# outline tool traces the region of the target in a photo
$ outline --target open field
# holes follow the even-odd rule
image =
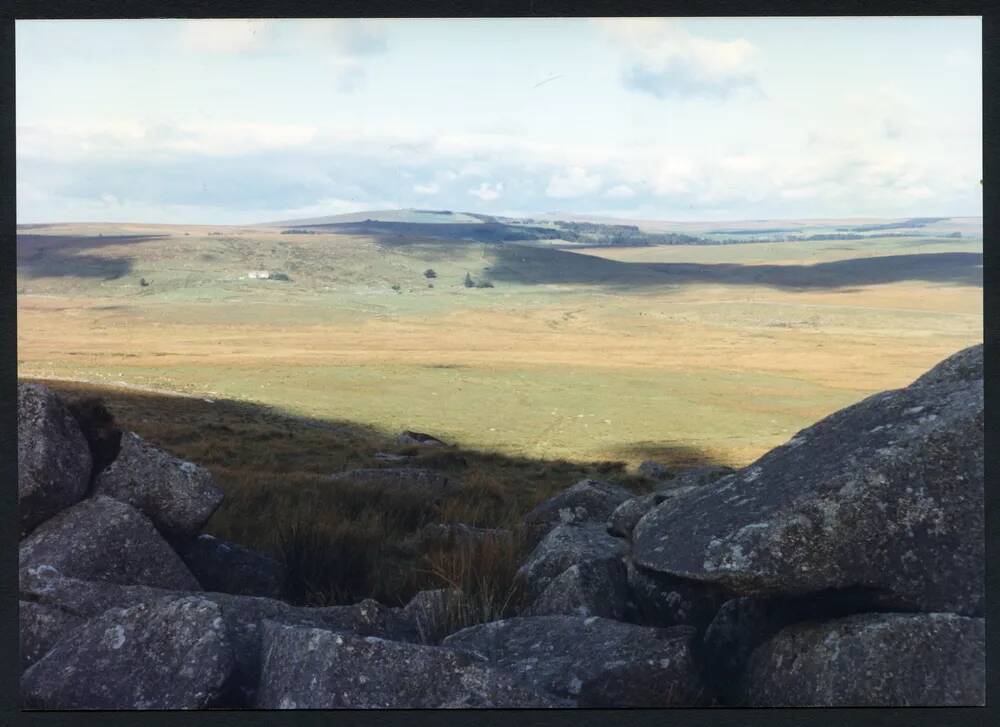
[[[141,225],[62,225],[20,230],[18,242],[18,360],[20,376],[111,383],[268,404],[299,415],[355,422],[391,432],[406,428],[428,431],[468,448],[522,457],[636,463],[646,458],[745,464],[807,424],[872,392],[905,384],[946,355],[982,339],[981,240],[879,237],[865,240],[591,249],[584,252],[421,238],[280,234],[276,229]],[[248,270],[284,271],[291,281],[249,280]],[[496,285],[488,290],[463,287],[465,273]]]

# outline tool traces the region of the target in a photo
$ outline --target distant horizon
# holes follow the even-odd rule
[[[385,207],[381,208],[367,208],[345,213],[318,214],[300,218],[238,222],[219,222],[209,221],[175,222],[133,219],[117,221],[109,220],[57,220],[25,222],[17,221],[17,227],[56,225],[107,225],[222,226],[226,227],[259,226],[299,223],[303,220],[384,212],[448,212],[454,214],[475,214],[500,218],[516,218],[521,219],[537,217],[593,218],[614,219],[624,222],[643,222],[686,225],[697,224],[725,224],[771,222],[801,222],[838,220],[851,221],[865,221],[874,220],[897,221],[926,218],[983,220],[983,215],[955,214],[928,214],[894,216],[857,214],[851,215],[825,216],[819,215],[795,217],[725,218],[676,219],[645,217],[629,217],[597,213],[553,211],[536,212],[485,212],[470,208],[458,209],[423,207]]]
[[[60,220],[164,220],[185,224],[243,224],[390,208],[475,209],[486,215],[523,216],[528,209],[555,208],[567,214],[668,221],[886,218],[924,217],[931,206],[965,217],[982,215],[982,117],[981,18],[957,17],[380,19],[248,20],[20,20],[16,22],[17,218],[26,224]]]

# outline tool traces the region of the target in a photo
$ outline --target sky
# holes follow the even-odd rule
[[[972,216],[982,215],[981,24],[979,18],[913,18],[222,20],[29,20],[16,22],[17,211],[19,223],[75,221],[240,224],[389,208],[447,209],[516,216],[556,212],[661,220],[732,220],[849,217]]]

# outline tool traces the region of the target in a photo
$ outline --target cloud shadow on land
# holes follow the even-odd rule
[[[111,245],[126,245],[166,237],[161,235],[60,236],[58,235],[17,235],[17,264],[18,272],[30,278],[55,277],[73,277],[115,279],[131,273],[132,259],[124,256],[106,256],[87,254],[81,252]]]
[[[491,246],[490,254],[494,261],[487,274],[493,281],[527,284],[586,284],[626,288],[645,286],[676,286],[700,283],[765,286],[788,290],[836,289],[910,281],[983,287],[982,254],[964,252],[919,254],[850,259],[806,265],[766,265],[675,263],[628,263],[560,250],[511,245]]]

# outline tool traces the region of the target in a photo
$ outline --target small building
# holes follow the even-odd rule
[[[248,278],[253,279],[270,279],[271,275],[270,271],[262,270],[253,270],[248,272]]]

